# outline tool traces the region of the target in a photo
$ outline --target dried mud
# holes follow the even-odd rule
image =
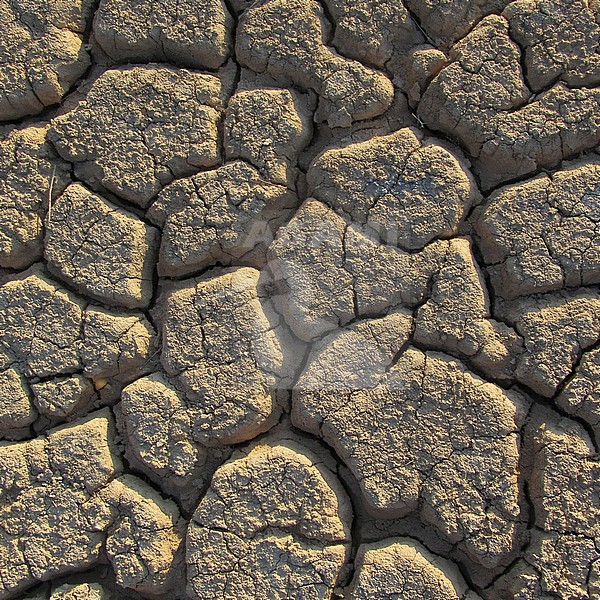
[[[360,0],[138,0],[5,0],[0,7],[0,483],[0,598],[40,600],[402,599],[407,600],[594,600],[600,597],[600,5],[596,0]]]

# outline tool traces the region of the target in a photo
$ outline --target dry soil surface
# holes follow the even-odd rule
[[[0,599],[61,600],[593,600],[600,596],[600,1],[592,0],[0,0]]]

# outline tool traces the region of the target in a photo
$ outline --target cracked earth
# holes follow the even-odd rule
[[[178,0],[1,0],[0,48],[0,598],[39,600],[343,600],[599,600],[600,593],[600,4],[597,0]]]

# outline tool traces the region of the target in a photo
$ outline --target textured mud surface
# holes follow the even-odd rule
[[[409,600],[597,600],[600,596],[600,6],[596,0],[178,0],[5,0],[0,3],[0,473],[0,599],[56,600],[398,599]]]

